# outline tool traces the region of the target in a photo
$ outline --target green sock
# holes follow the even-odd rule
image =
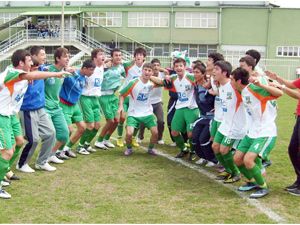
[[[238,166],[238,167],[240,171],[249,181],[253,178],[251,174],[247,168],[243,165],[242,166]]]
[[[14,162],[19,155],[20,151],[22,147],[23,146],[17,146],[16,145],[15,150],[12,157],[9,161],[9,167],[11,167]]]
[[[249,173],[250,172],[257,183],[258,185],[263,186],[265,183],[264,177],[262,176],[260,168],[259,168],[256,164],[253,168],[249,169]]]
[[[122,122],[123,123],[119,122],[118,124],[117,131],[118,137],[122,137],[123,133],[124,123]]]
[[[69,147],[71,149],[75,143],[73,143],[70,139],[68,143],[67,142],[67,147]]]
[[[102,142],[104,138],[103,136],[99,136],[97,140],[98,142]]]
[[[227,165],[227,164],[224,159],[222,154],[220,153],[216,153],[215,155],[217,159],[222,166],[224,166],[224,167],[226,171],[227,172],[231,174],[232,172],[228,166]]]
[[[111,135],[112,134],[107,134],[104,136],[104,140],[109,140]]]
[[[66,144],[62,144],[59,148],[60,151],[62,151]]]
[[[135,128],[133,133],[133,137],[136,137],[138,133],[139,129],[137,128]]]
[[[232,173],[230,174],[235,175],[241,174],[240,173],[237,166],[235,164],[233,158],[233,156],[230,150],[227,154],[223,155],[223,160],[224,158],[225,163],[231,171]]]
[[[79,142],[81,145],[84,145],[85,141],[86,142],[93,131],[93,130],[86,129],[82,135]]]
[[[192,138],[189,138],[188,140],[190,147],[190,151],[191,153],[195,153],[194,145],[192,143]]]
[[[0,180],[1,182],[8,171],[9,165],[9,160],[7,160],[3,159],[0,155]]]
[[[255,160],[256,165],[261,169],[263,168],[262,161],[263,160],[259,157],[258,156]]]
[[[154,148],[154,144],[150,143],[149,142],[148,149],[151,150]]]
[[[97,129],[93,129],[90,134],[90,135],[87,140],[86,142],[91,143],[95,137],[97,135],[98,131]]]
[[[131,144],[126,144],[126,145],[128,149],[132,149],[132,144],[130,143]]]
[[[184,140],[182,136],[182,135],[179,134],[178,136],[173,136],[174,139],[176,143],[177,147],[180,147],[178,148],[182,151],[184,151],[185,147]]]

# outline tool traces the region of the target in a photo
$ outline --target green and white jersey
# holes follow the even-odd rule
[[[150,100],[150,94],[153,89],[155,86],[154,82],[148,81],[147,83],[143,83],[140,78],[136,78],[130,82],[120,90],[120,94],[125,97],[129,95],[129,101],[128,116],[139,117],[143,117],[154,114],[153,113],[153,109]]]
[[[62,83],[62,79],[60,78],[52,77],[44,80],[45,84],[45,102],[46,100],[45,108],[49,111],[53,110],[60,109],[59,102],[59,92],[61,88]],[[58,70],[54,65],[50,65],[48,68],[48,71],[51,72],[59,72],[62,70]]]
[[[175,108],[179,109],[187,107],[188,108],[193,109],[198,107],[196,101],[194,94],[195,79],[193,75],[186,72],[182,79],[179,79],[179,76],[176,74],[171,76],[172,86],[173,87],[169,90],[177,93],[178,97]]]
[[[96,67],[93,74],[89,77],[86,77],[86,84],[83,89],[82,94],[82,95],[87,96],[101,96],[101,86],[103,79],[104,67],[102,66],[100,67]]]
[[[269,137],[273,137],[277,136],[277,129],[276,125],[275,120],[277,116],[277,108],[276,101],[271,101],[277,98],[273,96],[268,92],[264,89],[253,84],[249,84],[248,86],[243,89],[242,94],[243,103],[244,103],[249,120],[249,124],[248,131],[247,135],[251,138]]]
[[[126,76],[125,78],[124,85],[127,85],[130,81],[139,77],[142,75],[142,69],[143,65],[140,67],[137,66],[134,61],[131,61],[123,63],[123,65],[125,69]]]
[[[121,83],[121,78],[126,76],[125,74],[125,70],[123,66],[123,65],[119,64],[121,65],[114,66],[105,71],[103,77],[103,81],[101,85],[101,94],[104,95],[110,95],[112,94],[120,87]]]
[[[223,114],[222,103],[220,98],[219,95],[217,95],[215,96],[214,107],[214,120],[218,122],[221,122],[223,118]],[[211,77],[210,82],[211,82],[212,90],[219,93],[219,89],[215,84],[213,77]]]
[[[233,87],[229,80],[225,85],[220,85],[219,90],[219,96],[221,100],[222,104],[223,114],[223,118],[219,127],[218,131],[225,136],[231,139],[242,139],[246,134],[247,130],[247,118],[245,109],[242,101],[242,97],[240,93]]]
[[[28,87],[28,81],[26,80],[22,80],[20,77],[21,74],[25,74],[26,72],[25,71],[9,67],[4,72],[0,74],[0,114],[4,116],[8,116],[16,114],[20,111],[20,108],[23,102],[23,99],[26,91]]]

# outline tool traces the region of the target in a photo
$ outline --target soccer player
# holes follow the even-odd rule
[[[121,78],[125,76],[125,70],[122,64],[122,52],[118,49],[114,49],[111,51],[112,63],[112,67],[108,68],[104,73],[103,77],[103,81],[101,85],[101,89],[100,104],[103,113],[106,119],[106,123],[102,129],[97,141],[95,142],[95,146],[102,149],[106,149],[115,147],[109,140],[111,135],[117,127],[119,120],[117,113],[118,109],[119,102],[118,97],[114,94],[119,88],[121,84]]]
[[[162,98],[162,87],[158,87],[151,91],[150,94],[150,102],[153,108],[153,112],[156,117],[157,121],[158,137],[158,144],[164,144],[163,138],[164,124],[164,116]],[[161,64],[159,60],[155,58],[150,62],[153,66],[153,76],[159,77],[159,78],[163,79],[165,75],[163,72],[160,72],[161,66]],[[139,140],[143,140],[144,138],[144,133],[145,127],[143,123],[142,123],[139,130]]]
[[[78,103],[83,89],[86,84],[86,77],[90,77],[94,73],[95,65],[91,59],[88,59],[83,62],[81,69],[74,72],[74,76],[70,76],[65,78],[62,85],[59,95],[60,101],[60,106],[62,109],[66,120],[68,125],[69,131],[72,135],[63,150],[67,152],[74,146],[84,132],[86,127],[85,123],[84,123],[82,114]],[[83,155],[87,155],[91,154],[83,147],[85,146],[79,144],[77,148],[78,153]],[[73,124],[76,124],[77,129],[73,135]],[[97,98],[94,100],[98,102]]]
[[[80,102],[81,108],[86,125],[86,129],[80,139],[79,145],[85,149],[90,152],[96,152],[90,145],[90,144],[96,135],[100,127],[100,105],[99,101],[101,94],[101,84],[103,80],[104,66],[105,55],[103,49],[94,49],[91,54],[91,58],[95,65],[96,66],[94,72],[91,77],[86,77],[86,84],[83,89],[82,94],[80,98]]]
[[[235,142],[239,141],[245,136],[247,127],[246,114],[242,101],[241,94],[231,85],[230,75],[232,68],[231,63],[224,61],[218,61],[215,63],[214,74],[214,79],[220,84],[219,91],[219,96],[221,100],[222,104],[223,114],[223,118],[219,127],[214,137],[212,147],[217,159],[225,168],[226,172],[220,174],[217,178],[224,180],[224,183],[231,183],[236,182],[240,180],[240,173],[236,165],[234,164],[233,157],[231,150]]]
[[[263,70],[259,65],[259,60],[260,62],[261,55],[258,51],[254,49],[249,49],[251,50],[246,51],[246,55],[248,55],[252,57],[255,61],[255,70],[254,68],[255,72],[257,72],[260,76],[264,76],[265,74]]]
[[[150,142],[148,148],[148,153],[152,155],[156,155],[156,153],[153,149],[154,145],[157,141],[157,126],[153,112],[150,100],[150,94],[156,84],[150,81],[150,78],[153,74],[153,65],[150,63],[145,63],[143,67],[142,76],[131,81],[125,86],[120,91],[120,97],[119,108],[118,113],[120,114],[124,109],[123,103],[126,96],[130,95],[129,103],[128,114],[126,126],[126,142],[127,148],[123,155],[127,156],[131,155],[133,151],[132,148],[132,138],[134,129],[139,127],[142,122],[151,132]]]
[[[234,161],[243,175],[247,178],[248,182],[239,188],[240,191],[248,191],[258,187],[258,190],[250,195],[250,198],[260,198],[268,194],[269,192],[265,179],[262,175],[260,166],[262,162],[260,158],[265,159],[270,153],[273,148],[274,148],[277,135],[277,130],[275,122],[277,114],[277,106],[270,101],[281,96],[283,92],[277,88],[267,85],[262,83],[258,77],[250,76],[246,69],[238,68],[232,72],[232,83],[237,90],[241,92],[243,103],[247,112],[249,124],[247,134],[239,144],[234,155]],[[254,177],[255,183],[249,181]]]
[[[46,72],[42,73],[38,71],[29,72],[32,65],[32,61],[30,53],[23,49],[19,49],[14,52],[11,59],[13,67],[8,69],[1,79],[0,86],[0,153],[0,181],[2,181],[9,168],[9,162],[14,152],[14,148],[15,140],[12,129],[12,123],[11,116],[19,112],[20,108],[22,104],[23,98],[28,86],[28,80],[43,79],[50,77],[61,77],[64,73],[50,73]],[[5,191],[0,187],[0,198],[11,198],[11,195]],[[46,160],[43,165],[48,164]],[[20,123],[19,121],[16,122]]]
[[[124,68],[125,68],[126,76],[124,85],[126,85],[132,80],[141,76],[142,72],[142,67],[144,63],[146,56],[146,51],[143,47],[139,47],[135,49],[134,54],[134,60],[132,61],[127,62],[123,64]],[[118,132],[117,146],[122,147],[124,146],[123,143],[122,137],[123,133],[123,124],[125,120],[126,115],[125,115],[128,109],[129,105],[129,95],[124,101],[124,110],[120,115],[120,119],[117,130]],[[138,127],[134,132],[132,142],[133,147],[138,147],[139,145],[137,142],[136,136],[138,131]]]

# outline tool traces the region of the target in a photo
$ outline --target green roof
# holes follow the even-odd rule
[[[19,14],[21,15],[26,16],[30,16],[37,15],[35,16],[50,15],[60,15],[63,13],[60,11],[41,11],[37,12],[31,11],[33,12],[26,12]],[[73,15],[81,13],[81,11],[66,11],[65,9],[64,14],[67,15]]]

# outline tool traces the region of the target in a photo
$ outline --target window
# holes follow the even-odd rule
[[[169,27],[169,13],[167,12],[129,12],[128,15],[128,27]]]
[[[85,18],[92,20],[95,23],[103,26],[110,27],[121,27],[122,25],[122,12],[87,12]],[[91,26],[96,26],[95,24],[91,24]]]
[[[178,28],[217,28],[217,13],[209,13],[189,12],[177,12],[175,15],[175,27]]]
[[[277,57],[300,57],[300,46],[280,46],[278,47],[277,48]]]
[[[189,57],[196,57],[194,58],[203,57],[207,57],[209,53],[218,51],[217,50],[217,45],[207,45],[185,44],[174,44],[173,47],[173,51],[184,51],[186,50]]]
[[[3,24],[12,20],[18,17],[20,15],[17,13],[0,13],[0,24]],[[24,24],[26,20],[23,21],[21,21],[13,25],[13,27],[23,27],[26,25]]]

